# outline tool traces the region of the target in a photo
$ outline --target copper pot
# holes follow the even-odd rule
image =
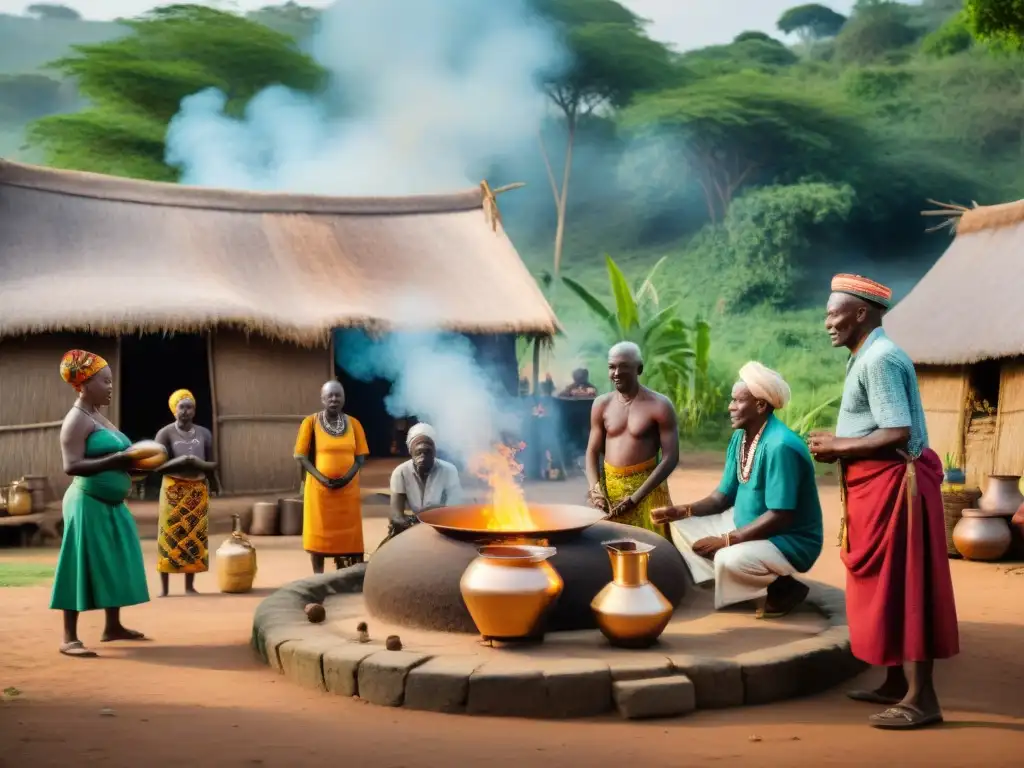
[[[956,549],[965,559],[980,561],[995,561],[1005,556],[1011,545],[1011,533],[1006,516],[975,509],[965,509],[954,529],[952,537]]]
[[[647,568],[652,545],[633,540],[618,540],[604,543],[612,564],[613,580],[598,593],[591,603],[599,628],[612,645],[629,648],[647,647],[655,643],[667,626],[673,613],[673,606],[648,579]]]
[[[1014,476],[992,475],[989,479],[984,493],[978,503],[978,509],[985,511],[992,512],[999,511],[1010,517],[1024,502],[1024,496],[1019,489],[1021,476]]]
[[[562,592],[563,580],[548,561],[556,552],[555,548],[530,545],[505,545],[495,544],[478,547],[479,556],[470,563],[460,580],[460,589],[467,608],[483,639],[492,640],[542,639],[543,635],[543,621],[547,611]]]
[[[10,484],[7,496],[7,510],[9,515],[14,516],[21,516],[31,514],[33,510],[33,501],[31,492],[27,485],[22,479]]]

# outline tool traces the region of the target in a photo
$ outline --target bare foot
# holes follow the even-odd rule
[[[118,627],[105,630],[101,638],[101,642],[124,641],[148,641],[148,639],[143,633],[120,626]]]

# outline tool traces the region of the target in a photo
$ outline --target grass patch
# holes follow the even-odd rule
[[[52,566],[35,563],[17,562],[0,562],[0,588],[7,587],[15,587],[34,586],[53,578],[56,569]]]

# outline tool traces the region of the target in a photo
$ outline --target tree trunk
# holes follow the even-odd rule
[[[576,124],[575,116],[567,117],[567,143],[561,187],[557,211],[557,221],[555,238],[553,271],[555,280],[559,278],[564,240],[567,205],[567,196],[570,180]]]

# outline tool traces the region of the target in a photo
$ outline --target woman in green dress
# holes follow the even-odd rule
[[[93,658],[96,654],[79,641],[77,630],[79,612],[100,609],[105,610],[105,626],[101,640],[105,642],[121,640],[146,640],[142,633],[127,628],[121,623],[120,611],[122,607],[148,602],[149,594],[136,525],[124,501],[133,486],[127,471],[133,461],[124,454],[131,441],[100,413],[100,407],[110,404],[113,391],[112,371],[102,357],[81,349],[67,352],[59,365],[62,378],[75,388],[79,396],[62,423],[60,440],[64,471],[74,478],[63,499],[64,534],[52,592],[51,608],[63,611],[64,635],[60,651],[63,655]]]

